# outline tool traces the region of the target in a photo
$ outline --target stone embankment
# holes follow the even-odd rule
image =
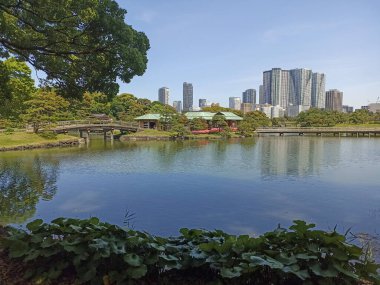
[[[27,150],[36,149],[47,148],[62,147],[66,147],[77,146],[81,144],[85,143],[85,140],[81,138],[77,138],[79,139],[74,139],[59,141],[50,142],[37,144],[29,144],[17,146],[9,147],[1,147],[0,145],[0,152],[3,151],[16,151]]]

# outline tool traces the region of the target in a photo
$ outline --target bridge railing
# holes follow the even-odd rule
[[[111,126],[118,126],[125,127],[138,128],[140,125],[136,122],[113,121],[92,120],[71,120],[69,121],[60,121],[56,122],[56,126],[58,127],[79,126],[87,125],[94,126],[92,125]]]

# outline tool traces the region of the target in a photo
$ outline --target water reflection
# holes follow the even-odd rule
[[[129,142],[122,143],[115,141],[113,145],[107,142],[92,140],[88,147],[12,153],[0,153],[0,223],[21,223],[30,217],[50,220],[60,216],[83,218],[97,216],[108,222],[123,225],[126,207],[136,213],[135,228],[162,235],[177,234],[179,227],[218,228],[237,233],[258,233],[272,229],[279,223],[289,225],[293,219],[302,219],[316,223],[325,229],[336,224],[366,232],[379,231],[377,210],[380,200],[378,170],[380,166],[379,139],[363,139],[285,136],[227,140],[161,141]]]
[[[22,158],[15,159],[11,157],[6,157],[0,160],[0,225],[12,223],[22,223],[35,214],[36,206],[40,199],[47,201],[51,200],[57,192],[57,188],[56,184],[58,175],[59,161],[51,157],[40,157],[38,154],[32,157]]]
[[[318,138],[278,137],[265,137],[260,145],[261,160],[261,174],[264,176],[300,176],[300,177],[319,174],[322,166],[330,161],[336,161],[336,157],[329,157],[332,155],[334,156],[339,155],[339,151],[340,143],[334,144],[334,149],[329,148],[325,149],[326,140]]]

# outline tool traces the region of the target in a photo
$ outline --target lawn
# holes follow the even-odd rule
[[[0,147],[14,147],[26,145],[35,145],[53,142],[64,141],[66,140],[77,139],[77,137],[61,134],[57,135],[57,139],[45,139],[38,135],[33,133],[19,132],[15,132],[10,134],[0,133]]]

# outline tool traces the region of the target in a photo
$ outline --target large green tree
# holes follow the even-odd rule
[[[118,93],[117,79],[127,83],[136,75],[142,75],[146,69],[147,63],[147,52],[150,43],[144,33],[136,31],[129,25],[124,22],[126,10],[120,8],[116,2],[111,0],[0,0],[0,57],[7,57],[12,54],[29,63],[46,74],[46,78],[42,80],[43,84],[55,87],[62,95],[72,97],[81,97],[84,91],[95,92],[104,92],[110,99]]]
[[[14,120],[18,120],[20,115],[25,109],[23,102],[31,98],[31,94],[35,92],[34,81],[31,77],[31,71],[25,62],[18,61],[14,58],[10,58],[0,62],[0,118]]]

